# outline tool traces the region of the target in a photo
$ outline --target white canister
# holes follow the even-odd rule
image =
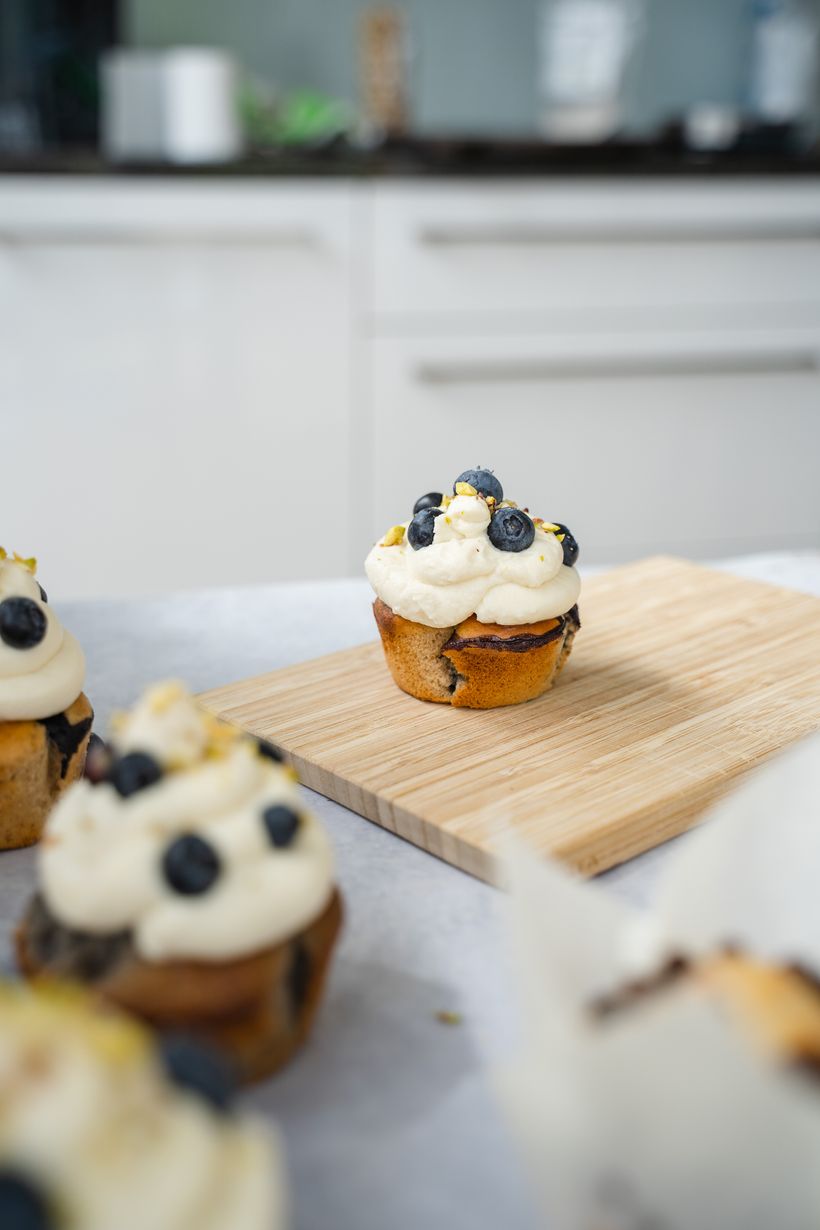
[[[169,161],[177,163],[218,163],[235,159],[242,152],[242,141],[237,108],[238,73],[235,62],[229,54],[218,49],[200,48],[176,48],[164,52],[163,74],[164,154]]]
[[[103,54],[100,70],[102,100],[101,121],[101,141],[104,154],[113,161],[155,161],[163,158],[163,108],[164,90],[161,53],[126,49],[114,49]]]
[[[101,68],[102,94],[102,142],[105,155],[115,161],[166,161],[179,164],[223,163],[234,159],[242,153],[242,140],[237,107],[238,68],[231,55],[217,48],[175,48],[157,51],[118,49],[105,54]]]

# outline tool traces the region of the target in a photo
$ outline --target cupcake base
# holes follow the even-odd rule
[[[82,774],[93,718],[93,710],[86,696],[82,693],[67,710],[48,719],[0,722],[0,849],[18,848],[38,842],[47,818],[62,791]]]
[[[556,619],[526,625],[508,626],[482,624],[473,617],[452,628],[433,628],[402,618],[378,598],[373,607],[388,666],[398,687],[416,698],[460,707],[489,708],[520,703],[540,696],[551,687],[566,662],[580,623],[577,606]]]
[[[53,917],[41,896],[34,897],[16,933],[17,960],[22,973],[29,978],[53,977],[80,981],[105,1000],[143,1019],[161,1032],[183,1033],[220,1049],[233,1062],[239,1081],[250,1082],[266,1077],[288,1062],[305,1040],[317,1013],[333,947],[343,919],[340,893],[336,889],[323,914],[295,937],[247,957],[218,962],[189,961],[147,962],[137,954],[128,931],[102,937],[67,928]]]

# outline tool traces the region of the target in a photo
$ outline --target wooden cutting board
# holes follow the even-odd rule
[[[378,641],[215,690],[202,698],[213,711],[284,747],[305,784],[470,873],[493,880],[493,853],[500,839],[512,829],[538,849],[593,875],[692,827],[704,809],[750,766],[820,725],[820,599],[663,557],[626,566],[586,582],[580,600],[582,626],[566,669],[552,692],[527,704],[484,712],[419,702],[394,687]]]

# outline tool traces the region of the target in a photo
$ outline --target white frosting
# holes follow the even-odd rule
[[[49,606],[42,602],[39,587],[32,572],[23,564],[7,558],[0,558],[0,602],[11,597],[23,597],[33,600],[42,611],[47,621],[45,638],[31,649],[20,649],[7,645],[0,637],[0,721],[40,719],[58,714],[70,706],[82,691],[85,672],[84,656],[76,639],[64,629]]]
[[[333,890],[333,864],[329,842],[317,820],[306,812],[291,771],[260,755],[256,741],[213,719],[178,685],[162,685],[149,691],[114,736],[116,752],[148,751],[168,769],[158,782],[123,799],[109,783],[78,782],[65,793],[49,819],[40,852],[41,887],[51,912],[65,924],[94,934],[129,929],[138,952],[148,960],[191,958],[220,960],[250,954],[293,935],[315,920],[327,905]],[[220,875],[206,893],[181,896],[167,883],[162,870],[163,855],[175,837],[194,832],[212,845],[220,858]],[[272,844],[261,815],[272,804],[284,804],[298,812],[302,820],[292,844],[278,849]]]
[[[48,993],[7,986],[0,988],[0,1152],[4,1164],[22,1172],[60,1212],[59,1224],[87,1230],[164,1230],[282,1230],[286,1223],[283,1167],[277,1140],[262,1123],[250,1117],[238,1118],[212,1110],[203,1099],[169,1084],[144,1029],[123,1018],[95,1015],[82,999],[54,991]]]
[[[533,543],[522,552],[505,552],[494,547],[487,536],[490,514],[485,500],[479,496],[455,496],[446,511],[434,521],[434,542],[415,551],[408,542],[406,532],[398,545],[384,546],[380,543],[371,549],[365,565],[369,580],[378,597],[401,617],[432,627],[453,627],[473,615],[483,624],[520,625],[551,619],[567,612],[577,602],[581,581],[575,569],[564,566],[562,546],[554,534],[537,527]]]

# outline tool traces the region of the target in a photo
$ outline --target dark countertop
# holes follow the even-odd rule
[[[820,176],[820,148],[797,152],[769,145],[712,153],[693,152],[676,143],[615,141],[595,146],[554,146],[534,140],[499,141],[470,138],[404,138],[366,151],[339,140],[320,149],[282,149],[256,152],[230,164],[188,166],[165,163],[117,164],[106,160],[95,151],[56,151],[27,156],[0,155],[0,174],[21,174],[158,177],[167,175],[210,178],[299,176],[373,178],[441,176],[447,177],[630,176],[684,177],[695,176]]]

